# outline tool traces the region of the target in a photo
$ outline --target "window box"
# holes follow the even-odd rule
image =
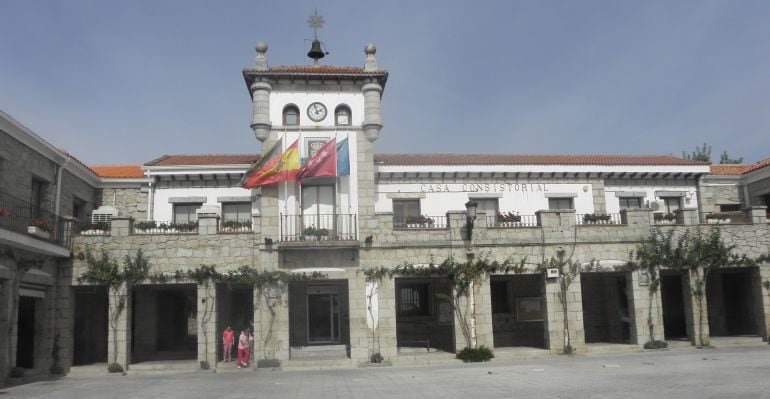
[[[40,227],[36,226],[28,226],[28,234],[44,239],[50,239],[50,232]]]

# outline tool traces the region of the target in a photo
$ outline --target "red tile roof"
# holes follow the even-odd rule
[[[536,164],[541,165],[668,165],[701,166],[707,163],[683,159],[671,156],[627,155],[518,155],[496,154],[375,154],[374,161],[389,165],[509,165],[513,164],[520,165]]]
[[[198,154],[188,155],[184,154],[176,155],[168,155],[168,154],[144,164],[146,166],[188,166],[211,165],[229,165],[250,164],[259,159],[260,155],[256,154]]]
[[[770,166],[770,158],[768,158],[749,164],[716,164],[710,166],[710,173],[714,175],[739,175],[748,173],[765,167]]]
[[[140,178],[145,176],[140,164],[114,164],[112,165],[93,165],[90,167],[99,177],[106,178]]]

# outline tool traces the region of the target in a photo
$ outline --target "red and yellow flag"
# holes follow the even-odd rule
[[[241,187],[246,188],[252,188],[288,180],[296,180],[298,171],[300,167],[298,148],[298,139],[292,144],[281,154],[281,142],[279,139],[269,151],[256,162],[252,166],[244,175],[240,183]]]

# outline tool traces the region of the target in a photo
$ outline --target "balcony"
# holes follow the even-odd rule
[[[399,229],[447,229],[449,226],[446,216],[428,216],[420,215],[418,216],[411,216],[399,218],[394,215],[393,224],[394,228]]]
[[[310,215],[280,215],[280,241],[284,243],[307,243],[340,242],[357,243],[357,215],[353,214],[312,214]]]
[[[537,215],[521,215],[515,214],[508,212],[510,213],[500,213],[497,215],[486,215],[486,221],[488,228],[515,228],[538,227]]]
[[[702,212],[700,215],[700,222],[703,224],[750,224],[751,222],[750,218],[748,218],[746,213],[742,211],[734,211],[732,212]]]
[[[576,214],[576,224],[581,225],[617,225],[626,224],[622,221],[621,214],[617,213],[590,213],[588,214]]]
[[[79,229],[76,221],[60,216],[38,207],[27,201],[0,190],[0,228],[60,246],[70,250],[72,246],[72,235]]]

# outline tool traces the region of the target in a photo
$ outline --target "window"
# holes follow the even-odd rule
[[[491,199],[487,198],[483,199],[478,198],[474,198],[473,201],[477,202],[478,206],[477,208],[477,212],[484,212],[487,217],[495,217],[499,209],[498,204],[498,199],[496,198]]]
[[[664,202],[664,207],[663,211],[668,214],[672,214],[673,213],[681,208],[681,197],[664,197],[660,199]]]
[[[394,226],[398,227],[406,225],[410,219],[420,216],[420,203],[419,199],[394,199],[393,204]]]
[[[335,110],[335,124],[339,126],[347,126],[351,125],[351,112],[348,106],[343,104],[338,106]]]
[[[40,217],[42,212],[43,200],[45,195],[45,191],[47,183],[45,181],[33,178],[31,184],[30,209],[30,213],[33,218]]]
[[[642,207],[642,197],[624,197],[619,199],[620,210],[629,209],[634,209]]]
[[[573,202],[573,198],[549,198],[548,201],[550,210],[570,209],[574,209]]]
[[[173,205],[173,222],[177,224],[193,222],[197,221],[196,210],[202,206],[202,203],[177,203]]]
[[[739,204],[721,204],[723,205],[719,205],[720,212],[740,212],[741,210],[741,205]]]
[[[430,315],[430,287],[428,283],[424,283],[422,284],[417,284],[401,285],[399,289],[399,295],[398,316],[426,316]]]
[[[299,125],[299,108],[294,105],[287,105],[283,111],[283,125],[288,126],[295,126]]]
[[[222,220],[227,221],[251,221],[251,202],[230,202],[228,203],[222,203]]]
[[[511,313],[511,310],[508,292],[508,281],[491,281],[490,286],[490,292],[492,304],[492,313]]]
[[[72,217],[77,221],[82,223],[86,221],[85,218],[86,217],[85,213],[86,201],[83,200],[76,197],[74,197],[72,207]]]

